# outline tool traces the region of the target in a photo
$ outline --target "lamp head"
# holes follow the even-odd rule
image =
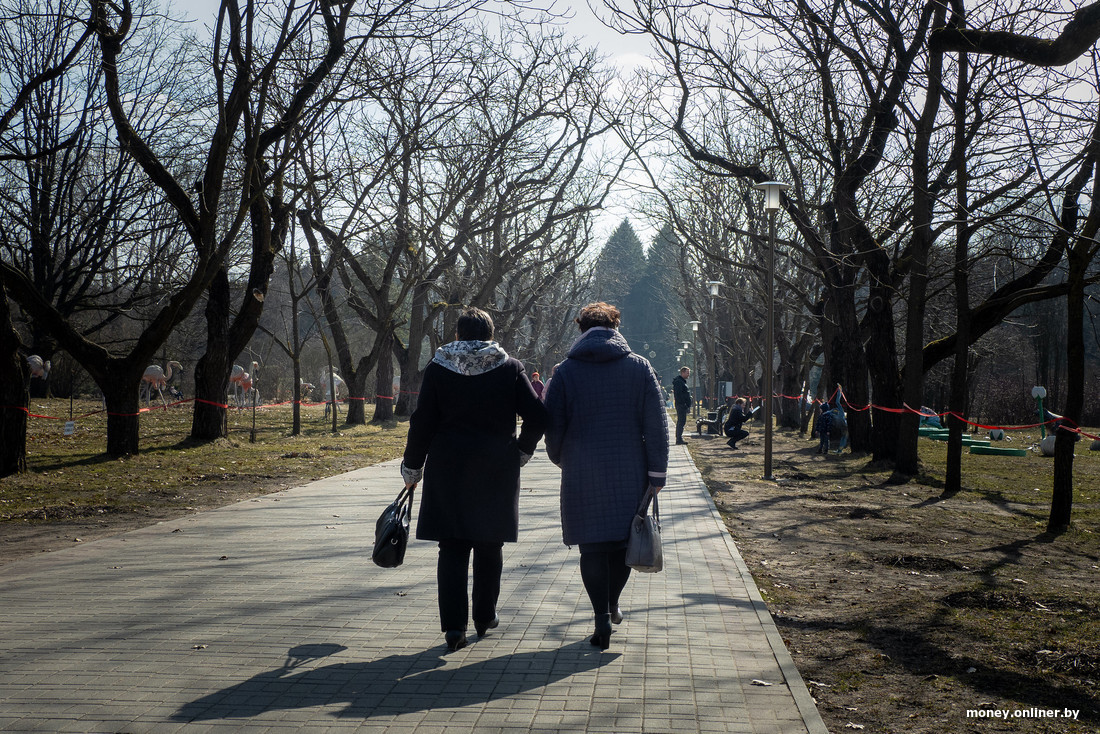
[[[788,190],[791,185],[775,181],[756,183],[753,188],[765,192],[765,208],[770,211],[774,211],[780,209],[780,198],[781,192]]]

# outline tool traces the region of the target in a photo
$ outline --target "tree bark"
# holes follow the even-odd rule
[[[1095,237],[1100,225],[1100,209],[1094,204],[1082,229],[1068,253],[1067,336],[1066,352],[1067,360],[1066,394],[1064,415],[1071,426],[1079,426],[1082,415],[1084,400],[1086,353],[1084,335],[1085,287],[1088,268],[1097,251]],[[1068,530],[1072,515],[1074,447],[1080,435],[1070,431],[1058,429],[1055,448],[1052,503],[1047,528],[1047,532],[1058,533]],[[1100,151],[1100,122],[1094,136],[1089,162],[1094,164]],[[1100,188],[1100,181],[1094,180],[1094,191]]]
[[[137,454],[139,450],[140,412],[139,387],[142,371],[127,366],[126,361],[119,360],[107,374],[98,376],[97,382],[103,392],[107,416],[107,455],[117,457]]]
[[[942,53],[933,49],[930,54],[927,76],[928,89],[922,114],[917,124],[912,170],[913,174],[913,233],[910,245],[909,288],[906,316],[905,356],[901,387],[902,405],[918,409],[923,403],[923,352],[924,348],[929,255],[933,242],[932,224],[935,202],[929,191],[930,146],[935,121],[941,105],[943,61]],[[916,475],[920,469],[918,446],[920,416],[907,410],[899,417],[895,451],[894,476],[899,479]],[[941,6],[934,15],[933,28],[943,28],[946,10]]]
[[[20,339],[12,324],[6,291],[0,281],[0,478],[26,471],[26,441],[29,397],[27,389],[29,370],[25,358],[19,353]]]
[[[377,363],[375,370],[376,376],[376,391],[374,416],[371,423],[379,423],[394,420],[394,398],[391,394],[394,374],[392,352],[393,329],[391,325],[387,325],[377,345],[378,352],[381,356]]]
[[[207,349],[195,366],[195,401],[191,437],[197,440],[209,441],[226,436],[227,409],[226,404],[229,382],[229,370],[225,369],[222,356],[229,350],[229,305],[231,297],[227,270],[223,267],[218,272],[208,290],[205,314],[207,326]]]
[[[1069,254],[1070,266],[1069,271],[1070,291],[1067,297],[1067,383],[1064,416],[1071,426],[1078,426],[1081,418],[1085,383],[1084,369],[1085,359],[1084,329],[1085,271],[1089,262],[1074,248]],[[1074,449],[1079,435],[1071,431],[1057,428],[1053,473],[1053,491],[1047,531],[1053,533],[1061,533],[1069,528],[1072,513]]]
[[[958,78],[954,101],[954,144],[958,162],[955,189],[955,253],[954,276],[956,311],[957,315],[955,348],[948,410],[953,413],[947,417],[949,433],[943,496],[951,496],[961,491],[961,462],[962,448],[961,437],[966,425],[963,419],[968,413],[969,346],[971,342],[971,310],[969,300],[969,236],[968,224],[969,198],[968,191],[969,175],[964,153],[966,116],[970,93],[969,60],[965,53],[960,55],[958,66]],[[961,26],[965,19],[955,16],[952,22]]]

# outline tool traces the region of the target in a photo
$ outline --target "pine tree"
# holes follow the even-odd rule
[[[635,350],[648,358],[666,385],[670,385],[676,370],[677,325],[688,321],[679,300],[678,281],[678,261],[680,244],[671,227],[666,224],[655,237],[647,251],[645,274],[635,285],[626,302],[631,310],[624,315],[624,334]]]
[[[646,260],[641,242],[628,220],[625,219],[611,236],[598,257],[595,270],[595,299],[607,302],[625,311],[627,299],[637,282],[644,276],[646,269]]]

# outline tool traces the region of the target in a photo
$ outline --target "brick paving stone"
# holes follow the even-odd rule
[[[0,574],[0,730],[63,732],[382,732],[386,734],[658,732],[828,734],[686,450],[673,447],[668,488],[660,495],[667,568],[660,574],[633,574],[623,598],[624,623],[615,627],[610,651],[601,652],[587,643],[593,621],[579,576],[578,549],[562,546],[558,521],[558,473],[541,450],[522,473],[520,542],[505,545],[499,628],[454,654],[446,650],[437,618],[434,545],[413,540],[399,569],[378,569],[368,559],[375,518],[401,486],[396,462],[388,462],[246,502],[6,564]],[[754,677],[774,683],[766,689],[750,685]]]

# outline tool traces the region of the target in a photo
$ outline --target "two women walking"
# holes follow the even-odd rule
[[[631,573],[624,560],[631,519],[647,487],[663,488],[668,459],[668,439],[662,391],[647,360],[633,352],[617,329],[621,318],[617,308],[601,302],[583,308],[576,320],[582,333],[547,385],[544,404],[537,398],[521,364],[492,341],[492,319],[479,309],[467,309],[459,320],[456,341],[441,347],[426,370],[416,410],[412,415],[402,469],[407,487],[424,482],[415,537],[439,542],[437,576],[441,627],[450,650],[464,647],[470,614],[467,593],[469,559],[473,553],[473,624],[479,637],[497,626],[503,543],[518,540],[519,469],[530,457],[544,431],[549,459],[562,468],[561,501],[563,541],[580,549],[581,576],[595,615],[591,644],[608,649],[613,624],[623,620],[618,601]],[[516,415],[522,419],[522,427],[516,436]]]

